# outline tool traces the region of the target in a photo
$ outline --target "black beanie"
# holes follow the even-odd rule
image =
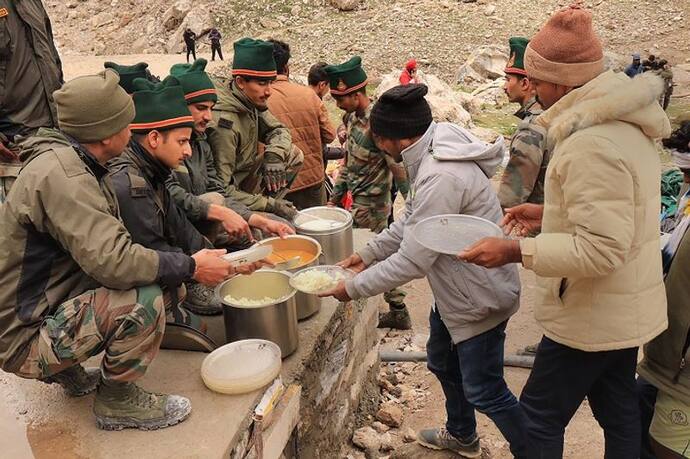
[[[428,87],[422,84],[411,84],[403,86],[397,86],[383,93],[372,109],[370,116],[370,127],[372,132],[379,136],[390,139],[401,139],[418,137],[424,134],[433,120],[430,107],[424,96],[428,93]]]

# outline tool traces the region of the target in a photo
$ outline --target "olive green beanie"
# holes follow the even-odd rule
[[[54,92],[53,96],[57,107],[59,128],[65,133],[84,143],[97,142],[108,138],[123,130],[131,123],[135,116],[135,107],[132,99],[119,84],[119,76],[113,69],[106,69],[98,74],[79,77],[65,83],[62,88]]]

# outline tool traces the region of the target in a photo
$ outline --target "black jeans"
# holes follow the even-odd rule
[[[191,44],[188,44],[186,45],[187,49],[186,57],[188,64],[189,62],[190,53],[193,57],[195,61],[196,59],[195,44],[189,45]]]
[[[446,398],[447,423],[446,428],[454,436],[462,440],[468,440],[476,434],[475,409],[489,417],[499,429],[510,445],[511,452],[518,458],[525,458],[526,444],[525,417],[517,400],[507,386],[503,376],[504,360],[505,322],[488,331],[455,345],[437,310],[432,310],[430,316],[430,336],[427,344],[428,368],[439,379]]]
[[[220,43],[213,43],[211,44],[212,54],[212,61],[215,61],[216,53],[217,53],[221,61],[224,61],[223,57],[222,50]]]
[[[528,458],[533,459],[560,459],[563,455],[564,430],[586,396],[595,417],[605,432],[605,459],[629,459],[640,458],[640,418],[635,379],[636,364],[638,348],[599,352],[586,352],[568,347],[543,336],[536,355],[534,366],[520,398],[520,402],[528,418]]]
[[[637,382],[638,399],[640,412],[641,430],[641,459],[655,459],[656,457],[652,450],[650,442],[649,429],[653,418],[658,389],[641,377],[638,377]]]

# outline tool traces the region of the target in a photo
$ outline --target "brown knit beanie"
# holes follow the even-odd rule
[[[119,76],[113,69],[107,69],[99,74],[79,77],[67,82],[58,90],[53,93],[54,99],[57,107],[59,128],[65,133],[84,143],[95,142],[109,138],[126,128],[134,119],[135,109],[132,98],[119,85]]]
[[[603,49],[600,41],[592,26],[592,14],[576,4],[556,12],[543,27],[531,40],[527,47],[525,55],[525,66],[528,77],[565,86],[578,87],[583,85],[596,77],[604,71],[604,62]]]

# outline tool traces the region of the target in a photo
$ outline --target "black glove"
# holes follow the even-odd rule
[[[269,192],[276,192],[286,187],[287,185],[287,175],[285,163],[283,161],[278,155],[271,153],[266,153],[264,160],[264,178],[266,186]]]

